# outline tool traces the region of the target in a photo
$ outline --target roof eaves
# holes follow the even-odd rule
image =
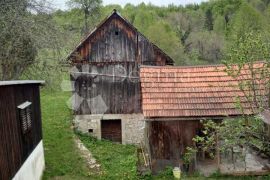
[[[221,64],[216,64],[214,65],[200,65],[184,66],[164,66],[166,67],[162,66],[155,66],[145,65],[141,65],[142,68],[154,68],[158,69],[160,68],[165,69],[163,68],[172,69],[183,69],[198,68],[203,68],[214,67],[212,68],[217,67],[225,67],[225,65]]]
[[[226,65],[224,64],[211,64],[209,65],[199,65],[183,66],[158,66],[144,65],[140,65],[141,68],[150,68],[161,69],[159,68],[166,69],[184,69],[199,68],[211,68],[226,67]],[[266,62],[264,61],[258,61],[254,62],[254,64],[266,64]]]
[[[33,84],[37,84],[44,85],[45,83],[45,81],[41,80],[12,80],[10,81],[0,81],[0,86],[4,86],[17,85]]]
[[[118,14],[116,10],[112,10],[114,11],[109,15],[102,21],[96,26],[95,27],[87,36],[83,38],[80,42],[74,49],[67,57],[66,59],[71,59],[69,58],[73,55],[72,54],[76,52],[80,46],[82,46],[83,43],[93,35],[96,31],[100,27],[106,22],[115,14],[116,14],[121,17],[119,13]]]

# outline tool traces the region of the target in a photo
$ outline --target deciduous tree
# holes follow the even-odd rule
[[[147,29],[146,33],[147,37],[149,37],[150,40],[161,48],[174,59],[177,65],[182,65],[186,64],[186,58],[184,53],[184,49],[182,45],[175,32],[171,29],[167,23],[161,22],[159,22],[152,25]]]
[[[47,48],[52,46],[56,44],[56,40],[57,32],[54,25],[51,23],[49,14],[51,10],[46,2],[47,1],[29,0],[12,0],[8,1],[0,1],[0,44],[0,79],[3,80],[18,79],[28,67],[35,63],[39,48]]]
[[[86,36],[89,32],[89,21],[90,17],[94,17],[99,13],[102,1],[100,0],[71,0],[68,2],[69,6],[73,7],[80,8],[84,15],[84,29],[83,31]]]
[[[204,31],[206,32],[200,32],[192,33],[187,41],[188,44],[190,44],[189,48],[189,52],[192,52],[197,51],[199,56],[199,59],[206,61],[211,64],[219,63],[223,56],[223,50],[225,42],[224,38],[220,35],[217,34],[213,32]]]
[[[252,107],[255,107],[256,112],[261,108],[265,107],[265,103],[264,95],[265,91],[268,91],[270,74],[269,73],[270,53],[269,49],[270,45],[263,37],[259,31],[250,31],[252,32],[245,33],[237,39],[235,43],[228,53],[224,62],[227,67],[226,72],[231,76],[239,79],[238,85],[245,95],[247,100],[249,100]],[[257,61],[262,61],[266,64],[260,66],[256,66]],[[240,78],[242,75],[243,69],[246,74],[246,78]]]

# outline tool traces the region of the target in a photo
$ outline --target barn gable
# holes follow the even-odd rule
[[[152,43],[143,35],[130,23],[125,19],[115,10],[114,10],[112,14],[103,21],[84,39],[80,43],[68,57],[69,61],[70,59],[72,63],[76,63],[86,62],[92,64],[101,64],[118,61],[119,62],[128,61],[135,62],[139,64],[150,65],[173,65],[174,61],[165,53],[162,50]]]
[[[68,58],[77,70],[76,77],[72,74],[71,79],[75,84],[74,98],[73,105],[76,114],[99,114],[103,113],[108,114],[120,114],[141,113],[141,95],[139,79],[139,66],[143,64],[144,65],[162,66],[169,65],[173,65],[173,60],[160,49],[146,38],[132,25],[114,10],[112,14],[107,18],[78,45]],[[106,107],[106,110],[100,110],[100,106]]]

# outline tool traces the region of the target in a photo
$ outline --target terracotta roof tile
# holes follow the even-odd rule
[[[144,116],[149,117],[191,117],[227,116],[240,115],[243,113],[236,107],[236,100],[240,101],[246,114],[252,114],[255,107],[247,99],[245,94],[252,93],[248,91],[243,91],[239,89],[239,82],[243,80],[250,80],[251,78],[250,72],[245,67],[240,71],[240,75],[236,78],[229,76],[225,70],[226,69],[224,65],[219,65],[217,66],[205,66],[183,67],[178,67],[174,66],[166,67],[162,66],[160,67],[142,66],[140,70],[142,93],[142,105]],[[256,90],[258,98],[262,99],[264,106],[267,106],[268,100],[265,96],[269,93],[264,81],[263,83],[257,74],[257,81],[259,85]],[[265,64],[261,63],[255,63],[254,68],[260,68]]]

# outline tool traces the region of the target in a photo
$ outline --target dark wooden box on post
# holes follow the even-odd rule
[[[40,109],[40,97],[39,86],[45,82],[43,81],[35,81],[31,80],[25,81],[0,81],[0,143],[1,141],[0,149],[0,179],[40,179],[45,166],[44,161],[44,157],[42,139],[41,110]]]

